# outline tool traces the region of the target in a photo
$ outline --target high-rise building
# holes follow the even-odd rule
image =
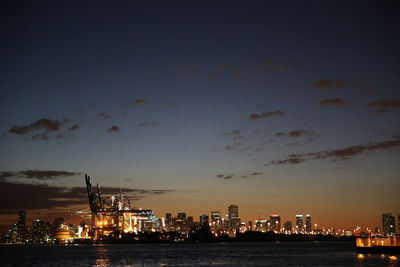
[[[181,220],[184,225],[186,222],[186,213],[178,213],[177,219]]]
[[[253,225],[252,221],[248,221],[248,230],[251,231],[253,230]]]
[[[383,214],[382,215],[382,229],[384,234],[387,235],[391,235],[395,234],[395,217],[390,213],[385,213]]]
[[[231,218],[235,218],[239,217],[238,210],[238,206],[236,205],[230,205],[228,208],[228,213],[230,220]]]
[[[277,233],[280,232],[281,221],[280,216],[281,215],[275,214],[271,214],[270,217],[270,224],[271,230]]]
[[[23,239],[25,238],[26,230],[26,214],[25,210],[20,210],[18,213],[18,222],[17,226],[18,232],[18,238]]]
[[[221,220],[221,215],[220,211],[211,211],[211,221],[214,221]]]
[[[200,226],[208,226],[209,224],[209,216],[207,215],[200,215]]]
[[[311,217],[308,213],[306,216],[306,233],[311,233],[312,230]]]
[[[296,215],[296,226],[298,233],[304,232],[303,231],[303,215]]]
[[[286,233],[288,233],[288,234],[292,232],[292,222],[290,221],[286,221],[284,224],[284,228]]]
[[[400,235],[400,212],[398,212],[398,232]]]

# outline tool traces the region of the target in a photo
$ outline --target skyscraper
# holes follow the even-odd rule
[[[236,205],[230,205],[228,208],[228,213],[230,220],[231,218],[235,218],[239,217],[238,210],[238,206]]]
[[[221,215],[220,211],[211,211],[211,220],[212,222],[216,221],[221,220]]]
[[[279,232],[280,230],[281,222],[280,215],[276,214],[271,214],[270,217],[271,230],[275,232]]]
[[[400,212],[398,212],[398,232],[400,235]]]
[[[308,213],[306,216],[306,233],[311,233],[312,230],[311,217]]]
[[[287,233],[291,233],[292,231],[292,222],[290,221],[286,221],[284,224],[284,228],[286,232]]]
[[[303,229],[303,215],[296,215],[296,225],[298,233],[301,233]]]
[[[18,237],[19,239],[23,239],[25,238],[26,224],[26,214],[25,210],[20,210],[18,213],[18,222],[17,226],[18,232]]]
[[[207,215],[201,215],[200,218],[200,226],[209,226],[209,216]]]
[[[385,213],[383,214],[382,215],[382,229],[384,234],[387,235],[391,235],[395,234],[395,217],[390,213]]]
[[[177,218],[177,219],[181,220],[184,225],[186,222],[186,213],[178,213]]]

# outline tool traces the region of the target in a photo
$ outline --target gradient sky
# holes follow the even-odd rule
[[[4,228],[17,219],[17,209],[26,209],[29,223],[34,217],[49,220],[61,215],[71,221],[80,221],[77,217],[67,216],[66,211],[88,208],[83,174],[87,173],[108,192],[117,192],[122,186],[135,207],[153,209],[159,218],[167,212],[184,212],[195,217],[219,209],[224,215],[231,203],[239,204],[239,214],[245,221],[268,217],[272,213],[279,213],[284,221],[294,221],[296,214],[311,214],[313,222],[320,226],[353,229],[356,225],[373,227],[381,225],[381,213],[400,211],[400,94],[399,19],[395,1],[215,1],[110,1],[106,2],[58,1],[5,1],[1,3],[0,68],[0,223]]]

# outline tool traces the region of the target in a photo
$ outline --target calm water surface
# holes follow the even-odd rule
[[[232,243],[168,244],[135,244],[113,245],[40,245],[30,246],[26,245],[0,246],[0,266],[216,266],[352,266],[400,266],[400,256],[394,257],[390,255],[359,255],[355,253],[354,242],[282,242],[280,243]]]

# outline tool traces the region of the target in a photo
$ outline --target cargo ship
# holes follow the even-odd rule
[[[356,252],[360,254],[393,254],[400,255],[400,238],[395,236],[389,237],[378,237],[356,238]]]

